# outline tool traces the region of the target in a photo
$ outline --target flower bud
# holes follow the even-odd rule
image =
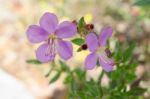
[[[105,51],[108,57],[111,57],[112,55],[111,51],[107,48],[106,47]]]
[[[94,25],[92,24],[86,24],[85,27],[87,30],[93,30],[94,29]]]
[[[86,50],[88,48],[87,45],[88,44],[84,44],[81,46],[82,50]]]

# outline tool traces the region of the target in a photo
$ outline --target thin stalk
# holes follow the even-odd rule
[[[98,84],[102,85],[101,84],[102,78],[104,74],[104,70],[103,69],[98,79]]]
[[[103,90],[101,84],[102,79],[104,75],[104,70],[102,70],[101,74],[99,76],[97,84],[98,84],[101,91],[100,94],[101,92],[100,96],[102,99],[103,95]]]

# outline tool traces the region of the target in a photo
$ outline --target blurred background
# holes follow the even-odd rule
[[[56,14],[60,20],[79,20],[83,15],[86,22],[95,24],[95,28],[98,32],[103,26],[112,26],[114,30],[113,36],[111,39],[112,43],[112,47],[117,42],[121,42],[124,46],[124,48],[132,42],[136,42],[137,45],[134,51],[134,56],[140,64],[137,68],[136,73],[141,80],[140,85],[149,89],[144,94],[144,98],[150,99],[150,60],[150,6],[137,6],[133,5],[136,0],[0,0],[0,99],[61,99],[65,98],[67,88],[63,84],[63,76],[57,81],[53,84],[49,84],[49,78],[46,78],[45,75],[49,69],[49,64],[35,65],[26,63],[26,59],[35,59],[35,51],[38,45],[33,45],[28,41],[25,33],[28,26],[32,24],[38,24],[40,18],[44,12],[52,12]],[[75,56],[70,60],[66,63],[76,66],[79,64],[83,67],[83,62],[85,58],[86,50],[78,54],[74,54]],[[89,72],[94,72],[94,70]]]

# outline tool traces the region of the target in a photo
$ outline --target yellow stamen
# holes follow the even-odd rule
[[[53,34],[50,34],[49,37],[51,39],[57,39],[57,36]]]

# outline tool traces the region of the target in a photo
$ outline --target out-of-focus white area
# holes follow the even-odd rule
[[[3,99],[34,99],[33,97],[28,91],[23,83],[12,76],[6,72],[1,69],[0,70],[0,98]]]

